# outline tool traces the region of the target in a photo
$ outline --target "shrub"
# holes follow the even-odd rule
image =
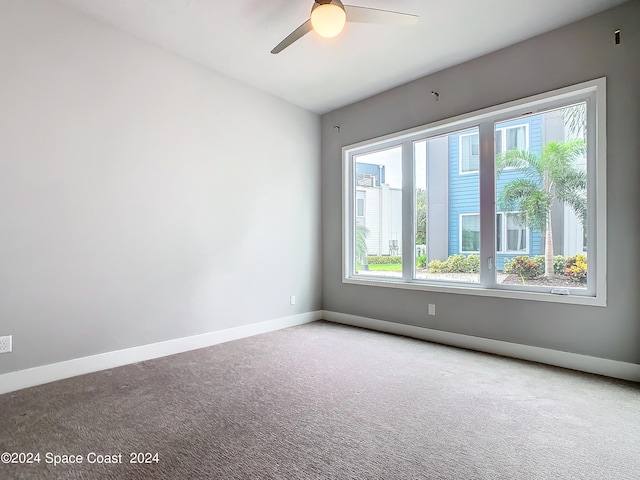
[[[402,263],[401,256],[396,255],[394,256],[387,255],[385,256],[368,256],[368,264],[395,264]]]
[[[466,257],[460,254],[456,254],[449,257],[445,262],[447,265],[447,269],[449,273],[466,273]]]
[[[428,269],[430,273],[446,273],[446,266],[445,262],[438,260],[434,260],[428,263]]]
[[[416,260],[416,266],[419,268],[424,268],[426,265],[426,255],[420,255]]]
[[[586,282],[587,276],[587,257],[583,254],[579,254],[575,256],[570,257],[566,260],[565,269],[565,274],[569,276],[574,281],[583,283]]]
[[[503,270],[501,270],[505,273],[509,273],[510,266],[512,259],[508,258],[505,258],[503,262]]]
[[[561,255],[554,256],[553,265],[554,275],[565,275],[565,270],[566,258]],[[528,257],[538,266],[538,274],[540,275],[544,274],[545,268],[545,259],[544,255],[536,255],[532,257]],[[503,271],[506,273],[516,273],[509,271],[511,263],[513,259],[505,258],[504,261]]]
[[[545,271],[545,256],[543,255],[536,255],[532,257],[530,257],[538,266],[538,274],[542,275]],[[562,272],[564,272],[564,266],[564,264],[562,268],[563,268]]]
[[[428,263],[428,269],[430,273],[475,273],[479,272],[479,255],[470,255],[466,257],[460,254],[449,256],[446,261],[434,260]]]
[[[527,256],[519,256],[512,259],[504,270],[507,273],[516,274],[523,278],[534,278],[539,275],[539,266],[537,262],[533,259]]]
[[[478,273],[479,271],[480,263],[480,259],[479,255],[469,255],[466,259],[467,272],[472,273]]]

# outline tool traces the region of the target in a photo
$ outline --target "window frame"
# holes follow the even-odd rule
[[[392,288],[551,302],[595,306],[607,306],[606,238],[607,230],[606,207],[606,79],[603,77],[431,123],[343,147],[342,272],[342,283]],[[587,102],[587,156],[588,186],[587,190],[589,255],[588,291],[556,289],[532,290],[511,285],[504,286],[497,283],[495,266],[496,254],[496,229],[495,192],[496,180],[494,148],[495,142],[495,125],[508,121],[566,107],[579,102]],[[446,283],[414,279],[415,268],[413,201],[414,164],[412,154],[414,142],[472,129],[479,128],[480,152],[480,266],[480,284]],[[354,277],[351,259],[353,255],[354,196],[352,183],[355,155],[401,145],[403,152],[403,271],[402,278]]]

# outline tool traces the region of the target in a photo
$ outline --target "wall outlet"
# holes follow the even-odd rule
[[[12,336],[10,335],[8,336],[4,336],[0,337],[0,353],[10,353],[12,350]]]
[[[436,315],[435,306],[435,304],[429,304],[428,307],[428,314],[431,315]]]
[[[296,299],[295,295],[291,295],[293,296],[290,296],[290,305],[295,305],[296,303]]]

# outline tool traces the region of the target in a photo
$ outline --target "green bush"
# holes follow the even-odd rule
[[[543,255],[536,255],[532,257],[529,257],[537,264],[538,268],[538,274],[542,275],[543,273],[544,275],[545,267],[545,256]]]
[[[561,255],[555,255],[553,261],[554,275],[565,275],[565,270],[566,258]],[[532,257],[528,257],[538,266],[538,274],[540,275],[544,274],[545,268],[545,259],[544,255],[536,255]],[[504,261],[503,271],[506,273],[515,273],[513,272],[509,272],[510,265],[513,259],[505,258]]]
[[[563,256],[561,255],[558,255],[554,256],[554,274],[559,275],[561,275],[565,274],[565,268],[567,259]]]
[[[565,270],[566,258],[561,255],[555,255],[553,261],[553,273],[556,275],[565,275]],[[537,255],[531,258],[539,265],[539,273],[544,275],[545,265],[545,259],[544,255]]]
[[[480,262],[480,258],[479,255],[469,255],[466,260],[467,270],[468,273],[479,273]]]
[[[504,272],[518,275],[523,278],[534,278],[539,275],[539,264],[533,259],[527,256],[518,256],[513,258],[504,269]]]
[[[508,273],[512,259],[510,258],[505,258],[503,262],[503,267],[502,271],[505,273]]]
[[[570,257],[566,260],[565,269],[565,274],[569,276],[574,281],[582,283],[586,282],[587,276],[587,259],[586,255],[582,254],[578,254],[578,255]]]
[[[460,254],[449,256],[446,261],[434,260],[428,263],[428,269],[430,273],[475,273],[479,272],[479,255],[470,255],[466,257]]]
[[[419,268],[424,268],[426,265],[426,255],[420,255],[416,260],[416,266]]]
[[[445,262],[438,260],[434,260],[428,263],[428,269],[430,273],[446,273],[446,266]]]
[[[446,261],[448,265],[448,272],[453,273],[466,273],[466,257],[460,254],[456,254],[449,257]]]
[[[402,263],[402,257],[397,255],[396,256],[392,256],[386,255],[388,256],[368,256],[368,264],[395,264]]]

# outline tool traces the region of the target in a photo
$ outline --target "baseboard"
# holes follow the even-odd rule
[[[640,383],[640,365],[624,362],[531,346],[442,331],[407,325],[359,316],[328,311],[324,311],[323,320],[401,335],[447,345],[464,348],[556,366]]]
[[[6,393],[71,377],[179,353],[285,328],[312,322],[322,318],[322,311],[314,311],[212,332],[109,352],[36,367],[0,375],[0,394]]]

